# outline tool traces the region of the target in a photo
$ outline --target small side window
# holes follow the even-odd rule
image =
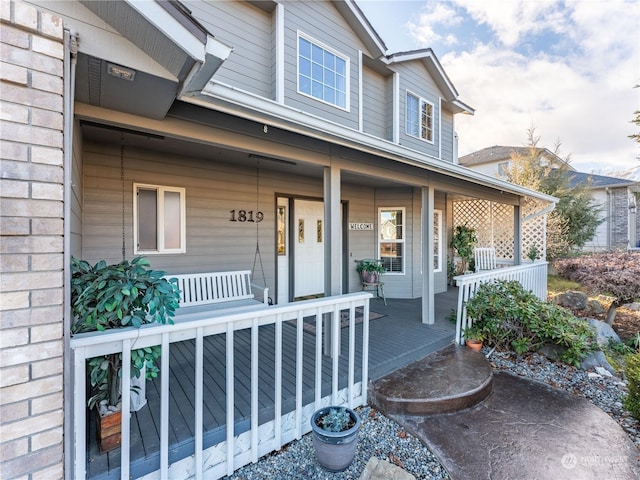
[[[186,249],[186,223],[185,188],[138,184],[134,184],[134,254],[172,253],[184,253]]]

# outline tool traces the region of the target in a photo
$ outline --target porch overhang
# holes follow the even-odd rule
[[[216,72],[231,53],[232,48],[215,39],[191,14],[181,3],[166,1],[97,1],[79,0],[86,10],[78,9],[59,12],[69,28],[77,28],[80,37],[76,95],[77,100],[94,105],[156,119],[163,119],[176,98],[184,92],[201,89]],[[91,17],[100,19],[106,26],[101,29],[90,26],[101,22],[82,20]],[[63,3],[57,10],[64,10],[68,7]]]
[[[348,127],[313,116],[309,114],[274,101],[236,89],[212,79],[201,92],[194,92],[189,95],[183,95],[179,100],[199,106],[310,137],[408,165],[480,186],[489,188],[499,193],[507,193],[523,198],[530,198],[549,203],[557,203],[557,198],[516,185],[441,159]]]

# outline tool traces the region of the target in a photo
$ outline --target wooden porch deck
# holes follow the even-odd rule
[[[446,319],[457,303],[457,288],[450,288],[448,292],[436,296],[436,324],[427,326],[420,322],[421,299],[406,300],[390,299],[386,307],[381,299],[372,299],[370,305],[371,311],[369,353],[369,379],[374,380],[441,348],[451,343],[455,334],[455,324]],[[194,366],[195,350],[194,341],[185,341],[172,345],[170,352],[170,383],[169,432],[170,438],[169,459],[171,463],[194,453]],[[224,440],[226,434],[225,375],[225,334],[204,338],[204,440],[205,448]],[[147,405],[131,416],[130,476],[135,479],[160,467],[160,379],[147,382]],[[235,381],[236,397],[235,434],[249,430],[250,414],[250,331],[240,331],[235,334],[234,356],[236,360]],[[273,418],[275,398],[273,388],[275,362],[273,325],[268,325],[260,336],[260,363],[259,423]],[[89,419],[88,430],[89,439],[87,472],[89,478],[99,480],[120,478],[120,448],[101,455],[97,445],[94,419]],[[283,344],[282,413],[295,410],[295,322],[286,322],[283,328]],[[303,390],[303,403],[312,402],[315,396],[315,366],[312,355],[304,355],[305,384]],[[330,393],[331,358],[326,355],[323,359],[323,395]],[[304,352],[313,352],[315,345],[315,334],[305,330]],[[362,324],[357,324],[356,329],[357,359],[361,356]],[[340,372],[347,372],[348,355],[340,355]],[[342,345],[347,345],[347,328],[342,328]],[[356,361],[356,372],[361,371],[361,363]],[[346,385],[346,373],[340,375]],[[356,381],[360,381],[360,373],[356,373]]]

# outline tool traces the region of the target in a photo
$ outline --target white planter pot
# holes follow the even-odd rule
[[[131,386],[132,388],[130,394],[130,411],[134,412],[138,411],[145,406],[147,402],[146,395],[146,366],[141,369],[140,377],[131,377]]]

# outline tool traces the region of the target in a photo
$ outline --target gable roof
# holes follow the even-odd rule
[[[436,56],[431,48],[417,50],[393,53],[382,59],[382,61],[389,65],[413,61],[421,61],[429,73],[444,96],[444,99],[456,108],[458,113],[464,112],[472,114],[476,111],[469,106],[458,100],[458,93]]]
[[[510,161],[512,154],[523,156],[528,156],[531,147],[521,146],[503,146],[495,145],[471,153],[459,158],[458,163],[463,166],[468,167],[501,161]],[[559,163],[563,164],[571,170],[576,170],[568,164],[568,163],[546,148],[536,147],[537,154]]]
[[[568,181],[571,188],[578,186],[585,186],[593,189],[609,187],[631,187],[640,185],[640,183],[633,180],[622,179],[620,178],[574,171],[568,174]]]

